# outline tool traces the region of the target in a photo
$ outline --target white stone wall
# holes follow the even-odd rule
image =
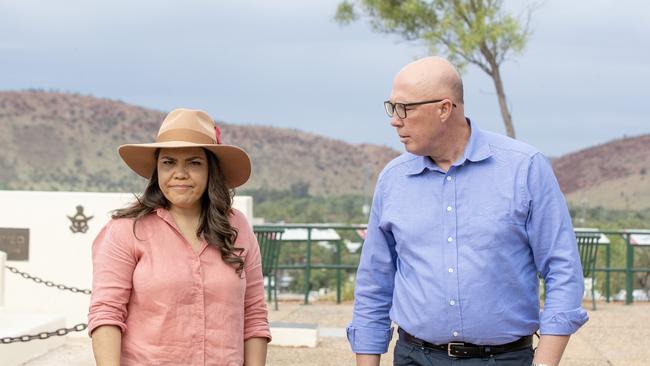
[[[7,260],[6,264],[46,280],[83,289],[90,289],[92,278],[91,247],[94,238],[109,219],[111,211],[124,206],[133,200],[134,195],[122,193],[65,192],[10,191],[0,191],[0,228],[29,228],[29,261],[17,261]],[[90,295],[63,291],[33,282],[3,269],[5,277],[4,307],[11,309],[18,309],[31,312],[64,315],[68,327],[80,323],[86,323]],[[83,205],[85,216],[94,216],[88,223],[89,227],[87,233],[72,233],[70,229],[71,222],[67,216],[74,216],[77,205]],[[236,196],[233,206],[240,210],[253,222],[252,197]]]

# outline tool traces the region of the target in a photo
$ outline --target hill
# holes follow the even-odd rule
[[[0,189],[31,190],[112,191],[139,192],[145,182],[123,165],[115,150],[120,144],[153,141],[165,113],[117,101],[67,93],[36,91],[17,92],[0,92],[0,124],[5,132],[0,135]],[[370,144],[353,145],[337,140],[295,130],[252,125],[240,125],[217,121],[221,128],[224,142],[241,146],[249,152],[253,161],[253,175],[250,182],[241,188],[245,191],[294,190],[294,196],[318,195],[323,196],[363,195],[372,190],[377,174],[387,162],[399,153],[389,148]],[[650,134],[616,140],[553,159],[553,164],[559,183],[569,202],[576,206],[634,210],[650,208]]]
[[[569,202],[577,206],[594,207],[623,210],[636,210],[650,208],[650,135],[640,136],[620,139],[565,155],[553,161],[553,166],[561,187]]]
[[[5,130],[0,136],[0,189],[94,191],[141,191],[144,181],[123,165],[116,152],[117,147],[124,143],[137,143],[153,141],[165,113],[130,105],[123,102],[67,93],[36,91],[0,92],[0,124]],[[315,195],[329,195],[362,194],[371,188],[378,173],[384,165],[399,153],[389,148],[367,144],[356,145],[295,130],[248,125],[238,125],[217,121],[222,130],[223,142],[243,147],[251,155],[254,169],[251,181],[241,188],[246,190],[269,189],[283,190],[298,186]]]

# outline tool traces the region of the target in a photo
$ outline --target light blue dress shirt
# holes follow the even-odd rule
[[[548,161],[533,147],[507,137],[481,130],[471,123],[471,134],[463,155],[444,173],[430,158],[405,153],[390,162],[381,173],[377,181],[367,233],[356,278],[354,314],[346,333],[354,353],[385,354],[392,336],[391,320],[412,335],[432,343],[465,342],[483,345],[504,344],[538,331],[550,335],[570,335],[589,319],[581,304],[583,289],[583,275],[571,220],[564,198]],[[546,281],[545,309],[540,313],[538,272]]]

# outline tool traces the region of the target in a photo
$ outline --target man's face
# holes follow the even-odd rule
[[[437,103],[406,107],[406,118],[400,118],[396,112],[391,119],[391,125],[395,128],[400,140],[404,145],[407,151],[416,155],[424,156],[428,156],[432,155],[436,144],[436,140],[440,133],[442,128],[440,118],[439,109],[440,105]],[[394,83],[390,99],[391,103],[411,103],[434,99],[415,92],[413,87],[397,78]]]

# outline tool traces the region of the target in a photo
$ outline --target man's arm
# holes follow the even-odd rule
[[[380,359],[381,355],[358,354],[356,354],[356,355],[356,365],[359,366],[379,366],[380,364]]]
[[[569,341],[570,336],[541,335],[539,343],[535,352],[534,363],[542,364],[550,366],[555,366],[559,365],[563,353]]]
[[[356,277],[354,297],[354,305],[352,321],[347,329],[347,336],[353,352],[357,354],[358,365],[378,365],[379,355],[386,352],[392,336],[391,321],[389,317],[389,313],[392,303],[394,280],[396,269],[396,261],[395,242],[390,231],[386,231],[381,227],[382,209],[382,180],[380,176],[374,196],[366,235],[362,249],[360,261]]]
[[[540,316],[540,330],[541,336],[535,359],[539,364],[558,365],[570,335],[577,331],[588,319],[587,313],[582,307],[582,299],[584,288],[584,280],[574,231],[566,202],[557,182],[550,163],[539,153],[532,157],[529,167],[527,185],[530,206],[527,227],[528,236],[536,267],[544,280],[546,288],[544,306]]]

